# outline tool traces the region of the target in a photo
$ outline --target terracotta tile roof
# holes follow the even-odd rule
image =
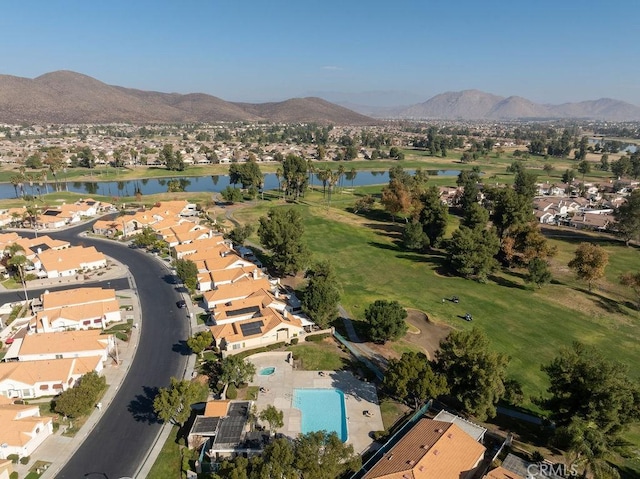
[[[50,237],[46,235],[42,235],[37,238],[25,238],[21,237],[16,243],[21,245],[24,249],[27,255],[34,249],[41,245],[45,245],[52,250],[59,250],[65,248],[67,248],[71,243],[59,240],[55,240]]]
[[[4,404],[0,406],[0,443],[5,443],[12,446],[25,446],[31,439],[31,434],[38,425],[51,423],[53,418],[34,416],[39,413],[36,406],[28,405]],[[21,414],[27,416],[19,418]],[[34,415],[29,414],[30,410]]]
[[[102,319],[106,314],[119,311],[119,302],[115,300],[108,301],[52,308],[45,311],[39,311],[33,321],[34,325],[37,329],[43,328],[42,319],[46,317],[50,325],[56,320],[61,318],[79,322],[86,320]]]
[[[388,479],[401,479],[405,478],[420,479],[460,479],[465,473],[474,469],[479,461],[484,455],[485,447],[464,432],[456,424],[428,419],[422,419],[382,458],[364,475],[363,479],[383,478]]]
[[[5,380],[11,380],[33,385],[39,382],[50,382],[54,381],[67,382],[72,375],[82,375],[88,372],[95,370],[101,360],[99,356],[91,357],[71,358],[37,361],[13,361],[0,363],[0,381]]]
[[[265,290],[261,290],[254,293],[248,297],[240,300],[233,301],[231,305],[227,306],[223,304],[216,307],[214,314],[214,318],[217,320],[223,320],[231,318],[234,316],[234,312],[245,308],[258,307],[262,309],[267,307],[275,301],[276,301],[273,295],[269,292]]]
[[[223,417],[227,415],[229,405],[231,401],[229,400],[216,400],[212,401],[208,401],[206,404],[204,414],[205,417]]]
[[[71,353],[85,351],[102,350],[106,349],[110,335],[101,335],[101,330],[93,330],[68,331],[51,333],[27,334],[23,339],[19,355],[42,354],[52,354]]]
[[[272,308],[261,308],[260,313],[248,319],[210,327],[213,336],[217,342],[223,339],[228,343],[233,343],[245,339],[255,338],[262,336],[283,324],[287,324],[301,328],[302,324],[300,320],[289,313],[286,318],[278,311]],[[258,333],[247,335],[243,334],[242,325],[254,322],[261,320],[263,324]]]
[[[76,269],[80,269],[85,265],[96,262],[107,261],[103,253],[99,252],[93,246],[87,247],[79,246],[75,246],[61,250],[48,250],[44,251],[38,255],[44,270],[49,271],[67,271]]]
[[[98,302],[108,302],[116,299],[115,289],[106,289],[95,287],[88,287],[86,288],[77,288],[59,291],[45,293],[41,295],[42,306],[44,310],[68,306]]]
[[[233,283],[221,284],[217,289],[203,293],[204,298],[207,303],[224,302],[235,299],[244,298],[261,289],[269,290],[271,289],[271,285],[265,277],[256,280],[247,277],[245,277]]]
[[[485,479],[526,479],[521,476],[502,467],[497,467],[499,468],[494,469],[484,476]]]

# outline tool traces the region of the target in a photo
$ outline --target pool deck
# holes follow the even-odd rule
[[[254,355],[246,358],[255,365],[257,372],[267,367],[275,367],[275,373],[263,376],[256,374],[251,385],[264,388],[264,392],[259,392],[256,404],[258,411],[262,411],[269,403],[284,412],[284,427],[277,431],[295,439],[301,432],[301,412],[292,406],[293,392],[295,388],[334,388],[343,391],[345,397],[348,432],[347,444],[353,445],[355,453],[361,453],[371,446],[373,442],[370,432],[384,430],[375,385],[356,379],[352,373],[345,371],[312,371],[294,370],[287,360],[290,353],[284,352],[268,352]],[[365,416],[365,411],[370,411],[370,417]]]

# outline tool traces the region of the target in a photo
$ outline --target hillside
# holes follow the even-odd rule
[[[640,107],[617,100],[605,98],[597,100],[557,105],[545,105],[535,103],[525,98],[514,96],[505,98],[477,90],[466,90],[458,92],[448,92],[434,96],[425,102],[414,105],[393,113],[392,117],[407,119],[449,119],[472,120],[499,120],[557,118],[572,119],[591,119],[613,121],[640,121]]]
[[[257,104],[248,104],[228,102],[214,96],[200,93],[182,94],[147,91],[109,85],[85,75],[69,71],[57,71],[31,79],[0,74],[0,122],[9,123],[160,123],[237,121],[312,122],[342,125],[359,125],[376,124],[375,120],[342,107],[317,98],[292,99],[277,103]]]

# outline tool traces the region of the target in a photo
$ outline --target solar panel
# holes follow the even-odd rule
[[[220,422],[220,418],[207,417],[201,416],[197,416],[194,422],[194,424],[190,432],[194,434],[205,435],[214,435],[217,429]]]
[[[255,321],[247,323],[240,324],[240,328],[242,332],[243,336],[249,336],[261,333],[261,329],[263,326],[263,320]]]
[[[227,311],[226,313],[228,317],[238,316],[243,315],[250,313],[254,314],[259,312],[261,307],[257,306],[251,306],[249,307],[242,308],[235,310]]]

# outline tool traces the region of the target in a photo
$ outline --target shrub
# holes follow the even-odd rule
[[[226,395],[227,399],[236,399],[238,395],[237,389],[235,385],[236,384],[230,383],[227,389]]]
[[[9,476],[10,479],[19,479],[19,475],[17,471],[13,471]]]
[[[373,439],[377,441],[386,437],[388,433],[386,430],[383,430],[379,431],[375,431],[372,433]]]
[[[21,458],[20,457],[20,462],[23,466],[24,465],[28,464],[30,460],[30,456],[25,456]]]
[[[531,461],[537,463],[543,462],[544,461],[544,457],[540,451],[538,450],[536,450],[531,453]]]
[[[299,341],[299,338],[295,337],[297,338],[292,338],[290,344],[293,345],[297,345]]]
[[[17,454],[9,454],[7,457],[7,459],[11,461],[13,464],[17,464],[19,460],[19,455]]]
[[[310,342],[319,342],[325,339],[331,335],[328,333],[321,333],[323,334],[318,334],[305,337],[305,341]]]

